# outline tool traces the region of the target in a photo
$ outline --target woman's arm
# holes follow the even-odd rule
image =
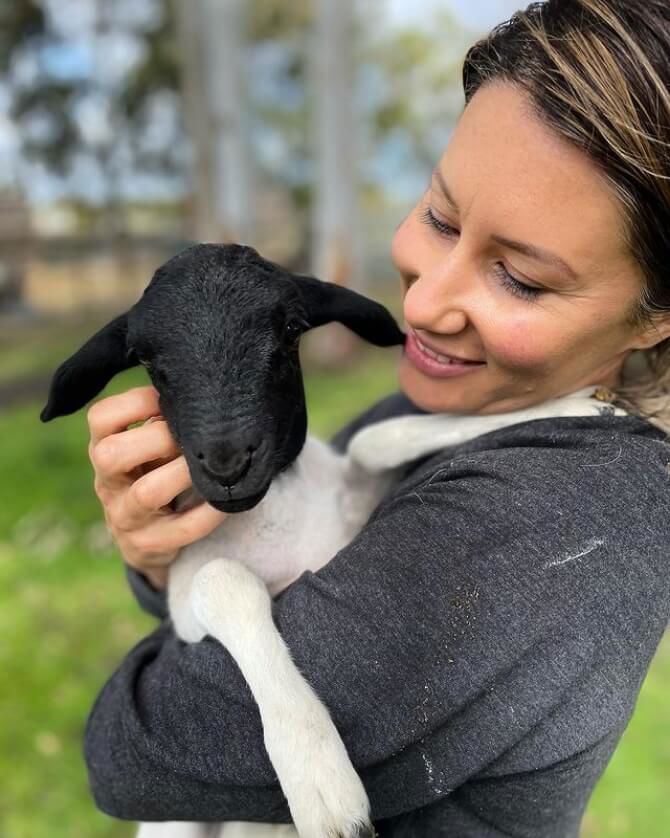
[[[274,617],[298,667],[328,707],[368,791],[375,820],[421,807],[440,799],[490,765],[521,741],[602,663],[600,624],[616,611],[615,562],[607,547],[566,573],[550,562],[578,547],[576,534],[593,531],[592,511],[576,489],[583,474],[575,463],[583,452],[560,449],[554,445],[459,457],[433,467],[386,502],[358,538],[317,574],[306,573],[275,601]],[[287,820],[288,812],[264,748],[259,716],[246,684],[226,650],[212,639],[185,646],[166,624],[135,648],[103,690],[90,716],[85,743],[91,786],[99,807],[113,815],[130,819]],[[585,741],[597,742],[610,720],[602,711],[582,734]],[[547,474],[552,475],[552,491],[547,494]],[[605,467],[598,477],[607,486]]]

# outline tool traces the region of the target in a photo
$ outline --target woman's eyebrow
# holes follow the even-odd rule
[[[578,274],[567,262],[557,255],[542,248],[496,235],[491,235],[492,240],[499,244],[536,260],[553,266],[562,270],[573,280],[578,280]],[[442,174],[439,169],[435,169],[434,174],[435,179],[446,200],[456,210],[457,204],[450,192]]]

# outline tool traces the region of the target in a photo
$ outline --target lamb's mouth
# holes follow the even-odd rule
[[[208,498],[207,502],[216,509],[228,513],[237,513],[247,511],[256,506],[263,498],[267,492],[270,484],[267,484],[261,491],[245,498],[236,498],[232,497],[224,498]]]

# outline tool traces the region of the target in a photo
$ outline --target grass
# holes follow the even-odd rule
[[[102,524],[86,453],[87,432],[84,413],[44,426],[37,419],[40,405],[32,404],[0,413],[0,463],[5,487],[0,508],[0,773],[0,834],[3,838],[95,838],[123,838],[134,834],[135,826],[110,819],[96,811],[89,795],[80,749],[85,718],[100,687],[131,646],[155,625],[153,620],[141,612],[127,589],[119,561]],[[670,772],[670,715],[666,712],[670,682],[670,645],[662,645],[642,692],[635,717],[593,799],[584,826],[584,838],[619,836],[654,838],[670,834],[670,816],[666,802]],[[308,374],[306,382],[312,431],[329,435],[349,417],[394,388],[394,374],[387,353],[370,352],[356,369],[327,375]],[[109,393],[143,382],[141,373],[133,370],[114,381]],[[45,350],[50,358],[62,356],[43,347],[31,354],[43,367]]]

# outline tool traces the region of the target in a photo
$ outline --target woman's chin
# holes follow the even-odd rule
[[[465,414],[476,413],[478,408],[476,390],[469,386],[467,380],[471,374],[445,379],[433,378],[419,371],[404,355],[400,361],[398,369],[398,383],[401,390],[412,402],[420,408],[429,412],[461,413]]]

